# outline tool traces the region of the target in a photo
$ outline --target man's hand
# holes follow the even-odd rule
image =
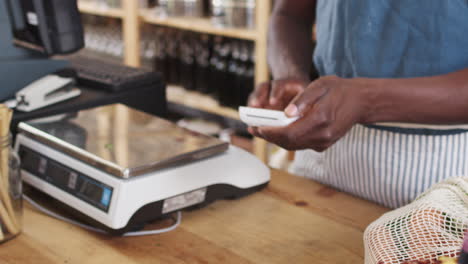
[[[285,110],[286,115],[291,117],[300,116],[297,121],[286,127],[277,128],[267,127],[249,128],[249,130],[254,136],[261,137],[268,141],[276,144],[288,150],[309,149],[313,149],[317,151],[324,151],[347,133],[353,125],[364,120],[365,115],[368,111],[368,100],[364,97],[367,84],[366,79],[345,79],[334,76],[325,76],[313,82],[301,93],[297,95]]]
[[[305,87],[310,83],[306,80],[292,79],[285,79],[283,80],[277,80],[269,82],[264,82],[257,86],[254,92],[249,96],[248,105],[252,107],[273,109],[282,111],[291,101],[295,96],[304,91]]]

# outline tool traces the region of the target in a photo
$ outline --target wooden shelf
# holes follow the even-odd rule
[[[80,1],[78,3],[78,7],[80,11],[81,12],[87,14],[102,16],[107,17],[119,18],[123,18],[124,14],[123,10],[118,8],[111,8],[103,6],[98,5],[98,4]]]
[[[156,25],[172,27],[184,30],[188,30],[198,32],[242,39],[255,41],[257,38],[257,34],[256,30],[249,29],[233,28],[220,28],[213,26],[209,18],[197,18],[177,17],[159,18],[153,15],[150,10],[144,10],[140,11],[141,19],[145,22]]]
[[[188,91],[181,87],[180,86],[168,85],[166,89],[167,95],[167,101],[180,104],[193,108],[201,110],[206,112],[215,114],[223,116],[237,120],[239,120],[239,116],[237,111],[231,108],[220,106],[218,102],[213,98],[195,91]]]
[[[152,24],[203,33],[248,40],[255,42],[255,54],[256,58],[255,75],[255,83],[260,83],[268,80],[269,76],[267,61],[267,51],[266,53],[268,20],[270,15],[272,0],[256,0],[256,27],[254,30],[250,29],[232,28],[220,28],[213,26],[209,18],[189,18],[185,17],[173,18],[174,17],[164,19],[156,17],[155,13],[149,9],[145,9],[141,10],[137,0],[121,0],[122,4],[122,8],[107,8],[91,2],[85,2],[80,0],[78,6],[82,13],[100,16],[118,18],[122,20],[122,28],[124,47],[124,63],[127,65],[137,67],[141,66],[140,49],[140,31],[142,23]],[[237,111],[233,109],[221,106],[214,99],[202,94],[185,90],[179,87],[175,89],[168,87],[168,101],[179,105],[185,105],[191,109],[198,109],[203,112],[227,117],[231,119],[239,120]],[[254,139],[254,152],[262,161],[267,161],[267,153],[266,144],[263,140]]]

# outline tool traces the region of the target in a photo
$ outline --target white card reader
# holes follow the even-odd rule
[[[260,127],[264,126],[275,127],[281,127],[286,126],[292,123],[298,119],[298,117],[287,117],[283,111],[272,110],[268,109],[256,108],[248,107],[244,107],[240,106],[239,109],[239,115],[241,120],[248,125],[254,127]]]

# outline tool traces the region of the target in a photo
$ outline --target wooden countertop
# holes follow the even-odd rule
[[[363,263],[363,248],[362,235],[367,225],[389,209],[349,196],[304,178],[296,177],[280,171],[272,170],[272,179],[267,188],[260,192],[237,200],[218,201],[205,208],[183,213],[181,225],[175,230],[165,234],[142,237],[113,237],[94,233],[51,218],[38,212],[25,202],[23,233],[16,238],[0,245],[0,264],[29,263],[40,264],[109,263],[113,264],[172,263],[357,263]]]

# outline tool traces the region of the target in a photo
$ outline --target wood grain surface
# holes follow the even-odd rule
[[[25,203],[23,232],[16,238],[0,245],[0,264],[33,263],[61,264],[122,263],[130,264],[163,263],[363,263],[364,252],[362,238],[363,232],[368,224],[389,210],[371,203],[334,190],[306,179],[290,175],[282,171],[272,170],[272,179],[268,187],[262,191],[237,200],[218,201],[204,208],[188,212],[183,212],[181,225],[175,230],[165,234],[141,237],[119,237],[97,234],[51,218],[40,213]],[[152,228],[168,224],[168,220],[156,222],[147,228]]]

